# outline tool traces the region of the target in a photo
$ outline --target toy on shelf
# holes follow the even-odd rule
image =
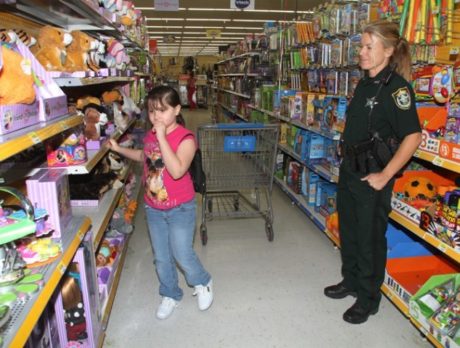
[[[90,103],[83,108],[84,118],[85,127],[84,134],[87,140],[98,140],[105,135],[104,128],[108,122],[108,118],[105,109],[101,106],[96,104]]]
[[[47,154],[47,160],[48,166],[54,167],[58,167],[82,164],[86,162],[87,159],[86,142],[83,129],[80,127],[74,127],[47,140],[45,143]]]
[[[94,51],[98,48],[99,44],[98,40],[95,39],[86,34],[81,31],[74,31],[71,33],[72,37],[72,41],[70,45],[66,48],[67,57],[64,65],[64,69],[71,72],[78,71],[87,71],[89,68],[89,60],[90,52]],[[93,66],[90,66],[92,70],[98,69]]]
[[[64,71],[63,59],[66,55],[66,48],[72,41],[72,36],[60,28],[47,25],[39,29],[38,42],[31,49],[32,52],[44,68],[49,71]]]

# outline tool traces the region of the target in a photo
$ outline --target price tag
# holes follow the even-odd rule
[[[413,155],[415,157],[419,158],[420,156],[420,151],[418,150],[417,149]]]
[[[78,235],[79,240],[82,241],[85,235],[86,234],[82,231],[79,231],[77,237]]]
[[[41,139],[40,138],[36,132],[32,132],[28,133],[28,135],[34,145],[35,144],[41,143]]]
[[[438,156],[435,156],[435,157],[432,162],[433,164],[437,166],[441,166],[442,167],[444,163],[444,160]]]
[[[440,244],[439,242],[438,249],[444,253],[445,253],[448,247],[446,243],[442,242]]]
[[[61,121],[63,122],[60,122],[61,127],[63,131],[64,131],[70,128],[66,121]]]
[[[64,274],[67,268],[62,262],[62,260],[58,265],[57,267],[59,271],[61,274],[62,275]]]
[[[420,222],[420,211],[409,205],[395,198],[392,198],[391,203],[392,209],[404,217],[412,222],[413,222],[418,226]]]

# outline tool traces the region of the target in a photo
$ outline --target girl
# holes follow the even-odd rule
[[[205,270],[193,249],[193,239],[195,230],[196,212],[195,194],[192,181],[188,171],[196,150],[196,145],[193,133],[180,124],[183,120],[180,114],[181,107],[179,94],[172,88],[167,86],[157,86],[149,93],[147,99],[147,109],[150,120],[153,126],[144,139],[144,150],[122,148],[113,139],[109,139],[109,147],[114,151],[128,158],[145,163],[143,177],[145,190],[144,197],[148,227],[155,260],[156,270],[160,284],[159,292],[163,299],[156,313],[157,319],[165,319],[169,317],[183,296],[183,292],[178,283],[177,263],[184,272],[187,283],[196,288],[194,293],[198,298],[198,306],[200,310],[206,310],[211,306],[213,299],[212,281],[209,273]]]

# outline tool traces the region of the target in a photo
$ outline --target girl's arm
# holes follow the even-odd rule
[[[184,139],[179,145],[176,154],[172,149],[164,136],[159,136],[157,131],[157,137],[159,142],[160,150],[162,154],[163,161],[167,170],[173,179],[178,179],[182,177],[189,169],[191,163],[193,159],[196,149],[195,141],[191,138]]]
[[[143,162],[144,157],[143,152],[143,150],[137,149],[126,148],[119,146],[119,144],[113,139],[109,139],[106,146],[112,150],[129,159],[140,162]]]

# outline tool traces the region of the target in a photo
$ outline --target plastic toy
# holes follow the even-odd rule
[[[421,176],[419,177],[415,177],[408,181],[404,186],[404,194],[406,198],[410,200],[421,199],[425,199],[429,200],[433,199],[436,193],[436,185],[429,179]]]

